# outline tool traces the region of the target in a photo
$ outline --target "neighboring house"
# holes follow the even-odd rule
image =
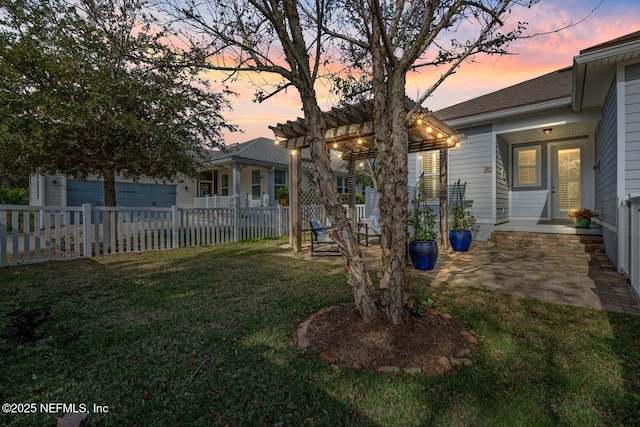
[[[230,146],[224,151],[216,151],[211,153],[210,160],[199,175],[198,188],[198,197],[217,196],[227,197],[237,195],[246,196],[250,205],[259,206],[265,205],[270,206],[276,205],[275,193],[279,187],[288,187],[288,177],[289,153],[281,147],[275,144],[273,139],[260,137],[249,141]]]
[[[289,150],[275,144],[273,139],[260,137],[243,143],[232,145],[224,151],[212,151],[209,158],[196,180],[187,178],[169,181],[143,177],[136,180],[117,178],[116,187],[116,198],[118,206],[153,207],[194,206],[194,202],[206,197],[219,196],[222,206],[228,206],[233,196],[238,196],[250,206],[274,206],[278,203],[274,196],[279,187],[288,187]],[[78,180],[62,175],[32,175],[30,179],[30,204],[36,206],[80,206],[87,203],[96,206],[104,206],[104,193],[102,181],[95,176],[90,176],[85,180]],[[337,189],[341,192],[347,192],[347,171],[337,168],[335,172]],[[308,175],[309,186],[315,185],[312,177]],[[303,158],[309,158],[308,152],[304,151]],[[206,203],[195,203],[203,207]]]
[[[487,240],[492,231],[501,229],[531,231],[541,224],[560,223],[572,208],[585,207],[597,212],[607,255],[619,271],[633,278],[634,269],[640,269],[639,253],[629,249],[640,247],[640,230],[630,230],[630,211],[626,201],[640,195],[640,31],[582,50],[574,59],[572,66],[435,112],[436,116],[468,137],[456,148],[449,151],[449,184],[460,180],[466,184],[465,197],[471,201],[471,211],[477,217],[479,228],[475,238]],[[422,173],[433,196],[437,198],[438,151],[409,156],[409,183],[417,183]]]
[[[80,180],[60,174],[56,175],[31,175],[30,180],[30,205],[37,206],[80,206],[84,204],[89,204],[93,206],[104,206],[104,191],[102,179],[92,175],[85,180]],[[196,193],[196,181],[187,178],[174,181],[166,181],[145,177],[135,180],[118,177],[116,181],[116,201],[118,206],[129,207],[169,207],[177,204],[188,206],[193,204],[193,198]]]

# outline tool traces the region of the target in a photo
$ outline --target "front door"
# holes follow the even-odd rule
[[[552,186],[551,190],[552,192],[552,219],[565,219],[568,212],[574,209],[579,208],[583,205],[583,181],[582,166],[584,149],[581,145],[567,144],[551,146]]]

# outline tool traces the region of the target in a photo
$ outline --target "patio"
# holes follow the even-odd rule
[[[618,273],[598,245],[587,249],[590,252],[571,250],[556,250],[552,247],[538,249],[527,246],[507,245],[503,243],[474,241],[469,252],[461,253],[441,250],[435,270],[420,271],[408,266],[409,276],[428,278],[433,280],[531,298],[558,304],[604,310],[640,316],[640,304],[628,286],[626,278]],[[371,271],[380,270],[380,245],[375,245],[367,247],[361,246],[367,268]],[[341,256],[314,256],[313,260],[321,262],[342,263]],[[287,256],[311,259],[309,247],[297,254],[288,251]]]

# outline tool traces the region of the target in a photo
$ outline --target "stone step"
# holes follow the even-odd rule
[[[498,231],[494,231],[489,240],[490,244],[498,247],[511,248],[526,248],[532,250],[596,254],[604,252],[604,244],[601,236],[546,233],[530,232]]]

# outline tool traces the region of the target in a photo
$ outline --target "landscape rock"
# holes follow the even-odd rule
[[[419,367],[405,367],[401,370],[406,374],[409,375],[413,375],[420,374],[422,371],[423,370]]]
[[[306,348],[310,346],[310,341],[308,337],[304,336],[300,336],[298,339],[298,346],[302,348]]]
[[[328,362],[329,363],[335,363],[338,359],[339,358],[335,355],[331,353],[326,352],[322,352],[319,357],[323,360]]]
[[[441,368],[446,372],[451,370],[452,368],[452,366],[448,358],[443,356],[441,357],[440,357],[438,361]]]
[[[470,358],[471,352],[471,350],[467,348],[457,351],[455,356],[458,358]]]
[[[475,345],[479,345],[479,342],[477,338],[469,331],[462,331],[461,334],[469,343]]]
[[[383,373],[396,373],[400,372],[400,369],[396,366],[382,366],[378,368],[377,371]]]

